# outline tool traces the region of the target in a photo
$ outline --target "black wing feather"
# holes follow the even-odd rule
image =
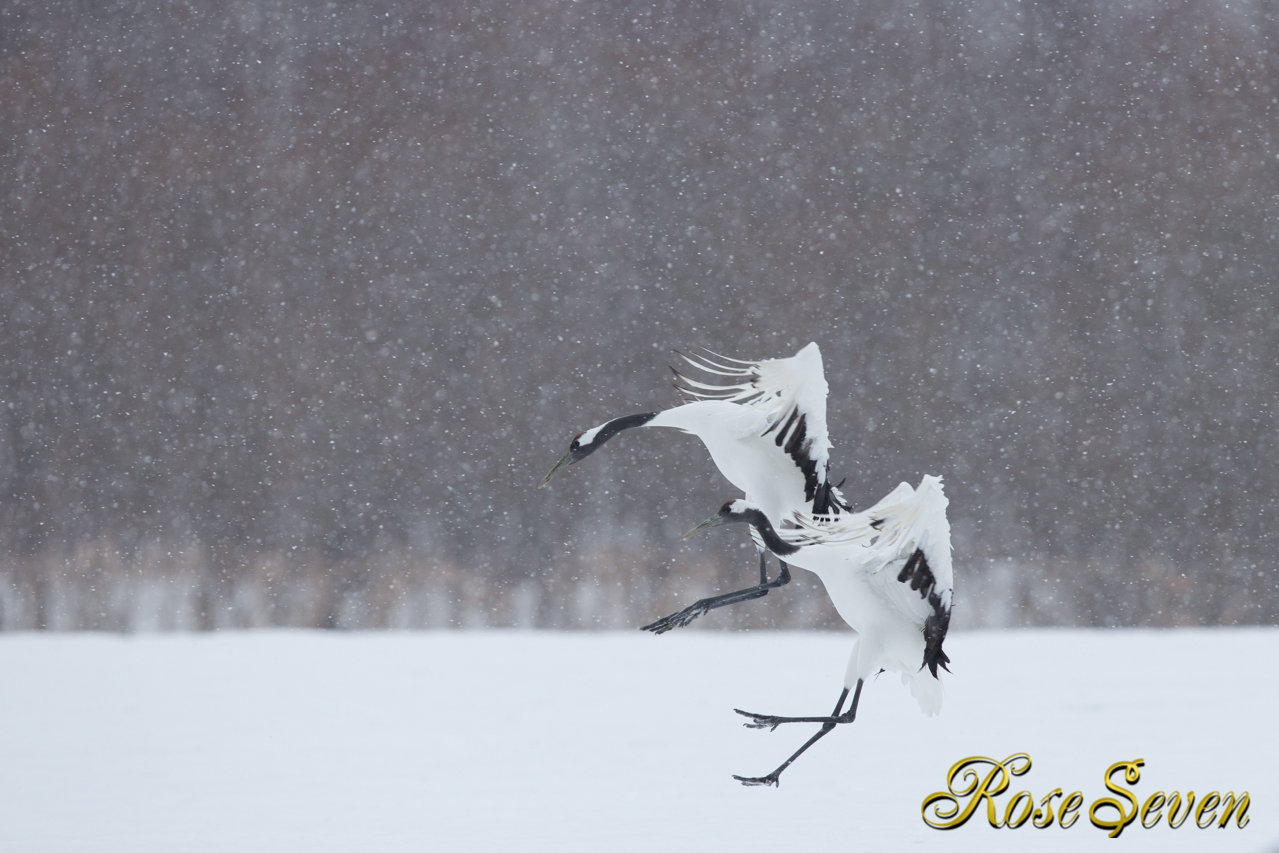
[[[922,598],[927,599],[932,612],[925,621],[924,632],[926,645],[923,666],[927,666],[935,678],[939,666],[949,672],[947,665],[950,659],[941,647],[949,627],[950,608],[944,605],[936,590],[936,580],[922,549],[917,548],[906,562],[897,577],[898,582],[909,583],[911,589],[919,592]]]

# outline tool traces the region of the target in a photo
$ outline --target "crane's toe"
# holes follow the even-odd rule
[[[748,719],[743,725],[749,728],[774,730],[785,720],[774,715],[766,715],[749,712],[744,711],[740,709],[734,709],[736,713]]]
[[[646,626],[642,626],[642,630],[650,631],[656,634],[660,634],[677,627],[685,627],[697,618],[709,611],[706,600],[701,600],[678,612],[662,618]]]
[[[733,774],[733,778],[741,783],[745,786],[779,786],[779,779],[778,774],[774,773],[763,777],[745,777]]]

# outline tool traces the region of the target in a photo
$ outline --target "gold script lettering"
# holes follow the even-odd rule
[[[1045,828],[1053,824],[1054,816],[1051,801],[1054,797],[1062,797],[1062,790],[1058,788],[1043,797],[1040,803],[1040,808],[1036,809],[1032,822],[1036,828]]]
[[[1250,821],[1246,815],[1250,802],[1249,793],[1245,790],[1236,802],[1233,792],[1228,792],[1222,800],[1221,805],[1223,812],[1218,825],[1220,829],[1226,826],[1233,812],[1238,808],[1236,819],[1238,828],[1242,828]]]
[[[1010,828],[1019,828],[1030,819],[1034,805],[1033,796],[1027,791],[1021,791],[1014,795],[1005,810],[1004,823]],[[1023,810],[1020,815],[1013,817],[1014,813],[1024,798],[1024,805]]]
[[[1173,791],[1167,802],[1168,816],[1167,818],[1169,827],[1175,829],[1180,827],[1189,815],[1193,807],[1195,796],[1193,791],[1189,791],[1186,796],[1186,808],[1184,813],[1178,820],[1177,816],[1181,803],[1181,798],[1179,792]]]
[[[1213,791],[1205,795],[1201,801],[1196,813],[1196,824],[1201,828],[1206,828],[1216,820],[1216,808],[1221,800],[1217,791]],[[1206,812],[1207,822],[1204,821]]]
[[[1118,837],[1126,826],[1134,820],[1138,812],[1138,801],[1133,793],[1115,783],[1111,777],[1116,773],[1122,771],[1126,782],[1131,785],[1140,780],[1140,767],[1145,764],[1142,758],[1134,761],[1118,762],[1110,766],[1105,773],[1104,780],[1107,789],[1127,800],[1131,805],[1131,812],[1126,812],[1123,805],[1116,798],[1102,798],[1094,801],[1089,811],[1089,818],[1093,825],[1099,828],[1110,830],[1109,837],[1114,838]],[[1098,812],[1105,808],[1114,808],[1118,814],[1113,821],[1099,816]]]
[[[1165,794],[1161,791],[1157,791],[1150,796],[1143,805],[1141,813],[1141,822],[1144,828],[1153,828],[1160,821],[1162,808],[1165,802]]]
[[[936,829],[953,829],[964,825],[972,816],[981,802],[985,800],[987,808],[987,820],[993,828],[1002,826],[993,798],[1007,789],[1013,776],[1021,776],[1031,768],[1031,760],[1028,754],[1018,752],[1001,761],[982,756],[975,756],[963,759],[952,766],[947,775],[948,791],[931,793],[923,802],[921,812],[925,823]],[[976,768],[986,764],[991,768],[983,778]],[[961,805],[963,798],[969,798],[966,804]],[[930,818],[930,806],[934,812]]]
[[[1081,792],[1076,791],[1067,796],[1063,802],[1059,811],[1058,821],[1059,825],[1064,829],[1068,828],[1076,822],[1079,816],[1075,813],[1083,806],[1084,799]]]
[[[1025,775],[1031,768],[1031,757],[1026,753],[1015,753],[1000,761],[984,756],[973,756],[957,761],[946,773],[947,790],[932,793],[922,802],[921,815],[926,824],[935,829],[954,829],[966,824],[979,810],[983,802],[990,827],[1016,829],[1028,824],[1042,830],[1055,822],[1064,829],[1075,825],[1086,802],[1080,790],[1063,795],[1062,788],[1053,789],[1036,804],[1032,791],[1017,791],[1002,807],[995,799],[1009,790],[1013,778]],[[1087,810],[1090,823],[1116,838],[1135,821],[1148,830],[1155,827],[1166,817],[1169,828],[1178,829],[1189,819],[1200,828],[1225,827],[1233,820],[1240,829],[1249,824],[1250,792],[1208,792],[1196,802],[1195,792],[1155,791],[1141,804],[1135,792],[1123,786],[1139,783],[1145,762],[1142,758],[1113,763],[1102,776],[1106,788],[1113,796],[1096,799]],[[1055,816],[1053,801],[1060,799]]]

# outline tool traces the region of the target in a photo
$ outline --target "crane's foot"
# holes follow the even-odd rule
[[[763,777],[745,777],[733,774],[733,778],[745,786],[779,786],[779,775],[775,772]]]
[[[778,577],[772,581],[768,581],[765,562],[765,551],[760,551],[760,585],[700,600],[678,612],[665,617],[641,628],[659,635],[677,627],[685,627],[698,618],[711,610],[763,597],[772,589],[776,589],[789,583],[791,577],[789,568],[785,562],[779,560],[781,570]]]
[[[743,723],[746,728],[775,730],[782,722],[788,721],[787,719],[771,715],[766,715],[743,711],[739,709],[734,709],[736,713],[747,718],[747,722]]]
[[[648,625],[642,626],[642,630],[650,631],[656,634],[660,634],[677,627],[685,627],[696,619],[713,609],[761,597],[768,593],[768,588],[755,587],[748,589],[700,600],[678,612],[662,618]]]
[[[780,725],[786,723],[818,723],[831,726],[855,722],[855,710],[851,708],[848,712],[832,716],[806,717],[788,717],[759,714],[738,709],[734,709],[736,713],[748,719],[743,725],[749,728],[774,730]]]
[[[790,722],[818,722],[822,724],[821,729],[807,741],[779,767],[770,774],[762,777],[751,777],[733,776],[745,786],[778,786],[780,774],[817,741],[836,728],[839,724],[853,722],[859,702],[863,682],[860,678],[857,683],[852,703],[846,712],[840,713],[849,692],[848,687],[843,690],[832,714],[826,717],[784,717],[756,714],[735,709],[738,714],[748,718],[747,727],[775,729],[778,724]]]
[[[649,631],[657,634],[661,634],[678,627],[684,627],[710,610],[708,600],[703,599],[680,611],[662,618],[650,624],[642,626],[642,630]]]

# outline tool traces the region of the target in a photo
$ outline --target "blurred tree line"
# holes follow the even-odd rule
[[[629,434],[540,493],[532,488],[577,432],[613,416],[675,404],[665,373],[672,349],[701,344],[735,358],[781,357],[816,339],[826,359],[835,476],[859,506],[926,472],[945,476],[955,534],[958,624],[1227,624],[1278,619],[1275,396],[1279,386],[1279,12],[1264,0],[1081,0],[681,2],[163,2],[0,2],[0,627],[210,627],[254,624],[635,626],[687,602],[687,596],[749,581],[753,554],[734,533],[679,545],[677,537],[733,494],[695,440],[657,431]],[[811,583],[705,623],[741,626],[835,624]]]

